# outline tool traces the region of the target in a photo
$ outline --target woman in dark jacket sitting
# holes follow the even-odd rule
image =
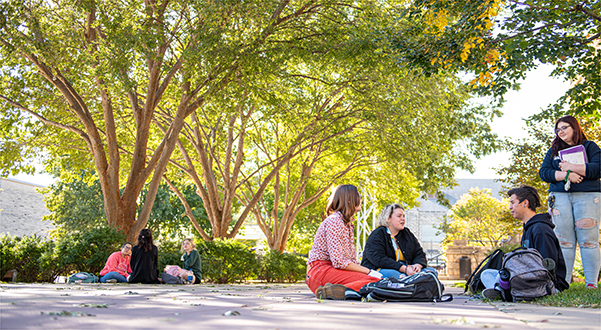
[[[152,284],[159,283],[158,278],[158,248],[153,243],[152,232],[148,229],[142,229],[138,237],[138,244],[132,248],[132,254],[130,263],[131,265],[132,273],[128,278],[128,283],[135,283]]]
[[[378,221],[379,227],[374,230],[370,235],[367,240],[363,254],[362,266],[379,271],[385,277],[394,277],[398,278],[407,275],[412,275],[424,270],[433,271],[437,276],[437,272],[433,268],[427,267],[427,262],[426,255],[417,239],[405,225],[405,213],[403,207],[398,204],[391,204],[386,206],[378,216]]]

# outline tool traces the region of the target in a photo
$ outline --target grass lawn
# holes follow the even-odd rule
[[[594,308],[601,309],[601,283],[599,283],[600,288],[594,289],[585,289],[585,283],[571,283],[569,289],[555,295],[543,297],[530,302],[522,302],[526,303],[546,306],[563,307],[590,308]],[[465,283],[455,283],[453,287],[465,287]],[[487,302],[492,301],[483,297],[483,301]],[[482,293],[478,292],[479,296]]]
[[[547,306],[564,307],[595,308],[601,308],[601,288],[593,289],[585,289],[585,283],[571,283],[569,289],[554,295],[541,298],[529,303]]]

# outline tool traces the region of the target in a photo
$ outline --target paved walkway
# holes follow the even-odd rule
[[[447,286],[445,293],[453,293],[454,301],[445,303],[368,303],[348,301],[317,301],[305,284],[283,284],[195,285],[190,286],[123,284],[0,284],[0,329],[229,329],[233,328],[252,329],[458,329],[492,328],[512,329],[601,329],[601,309],[555,308],[524,304],[499,303],[495,304],[483,303],[462,294],[462,289]]]

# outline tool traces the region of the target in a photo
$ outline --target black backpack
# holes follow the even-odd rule
[[[409,302],[421,302],[452,301],[453,297],[449,294],[443,294],[444,287],[435,274],[430,272],[424,271],[400,279],[396,278],[384,278],[376,282],[366,284],[360,289],[359,293],[369,301]]]
[[[489,269],[494,269],[499,270],[502,268],[503,262],[504,253],[501,249],[497,249],[490,254],[478,265],[474,271],[470,276],[466,282],[464,293],[469,289],[471,293],[475,294],[476,293],[485,289],[485,288],[481,281],[481,275],[484,270]]]

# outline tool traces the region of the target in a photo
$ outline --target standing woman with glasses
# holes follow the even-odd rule
[[[587,139],[576,118],[569,116],[565,116],[555,121],[555,138],[543,161],[539,173],[540,178],[544,181],[549,183],[549,212],[555,225],[555,233],[558,237],[566,264],[566,281],[570,283],[572,276],[577,243],[579,245],[587,288],[597,288],[598,277],[601,265],[601,254],[599,248],[599,222],[601,218],[601,151],[598,145]],[[560,151],[579,145],[583,147],[585,154],[585,164],[572,163],[561,158]]]

